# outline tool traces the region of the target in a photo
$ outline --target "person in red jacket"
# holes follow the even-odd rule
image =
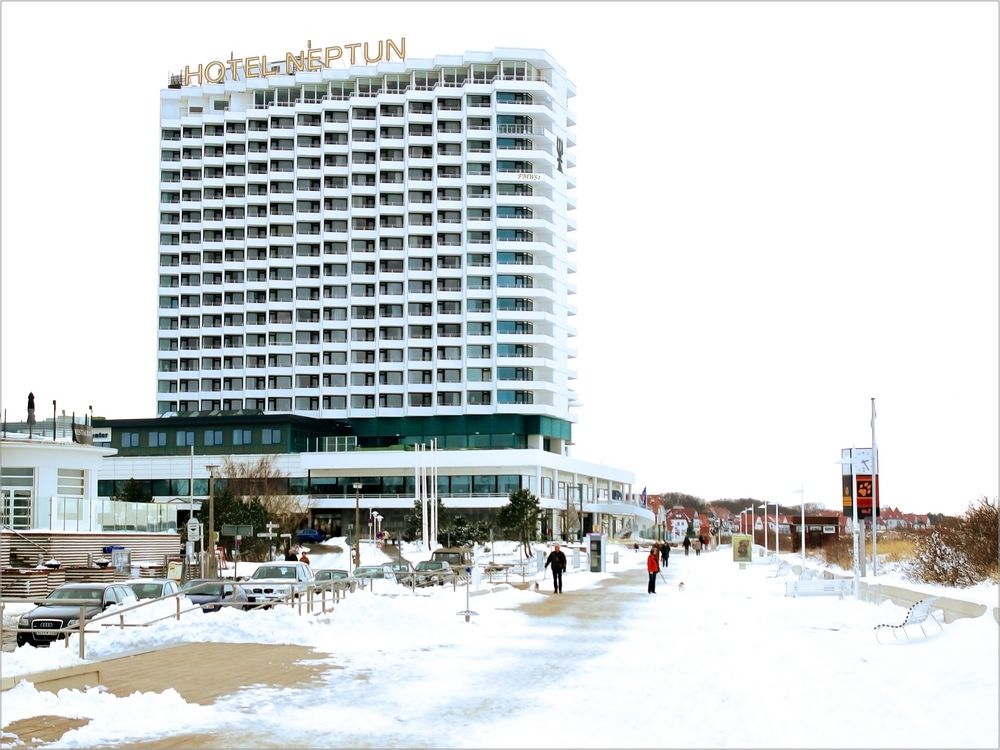
[[[649,575],[648,590],[647,588],[648,593],[654,594],[656,593],[655,589],[656,577],[660,570],[657,551],[655,547],[651,547],[647,561],[647,571]]]

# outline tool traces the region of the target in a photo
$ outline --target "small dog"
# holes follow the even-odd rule
[[[684,582],[680,582],[678,585],[678,590],[683,591],[685,588],[685,584]]]
[[[539,591],[540,589],[539,582],[535,581],[537,582],[534,582],[534,589],[535,591]]]

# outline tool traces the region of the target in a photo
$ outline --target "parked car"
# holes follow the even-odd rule
[[[351,592],[355,591],[357,583],[349,571],[341,569],[324,569],[316,571],[314,580],[317,585],[329,582],[341,582],[348,587]]]
[[[298,531],[296,535],[297,541],[300,543],[322,543],[326,538],[324,534],[316,529],[312,528],[305,528]]]
[[[376,565],[364,565],[356,567],[353,573],[354,579],[378,579],[385,578],[385,568],[389,563]]]
[[[176,594],[179,590],[179,586],[174,580],[165,578],[161,579],[132,579],[125,581],[125,585],[129,586],[139,600],[148,599],[153,599]]]
[[[377,579],[386,578],[385,571],[387,568],[392,572],[392,576],[396,582],[405,585],[410,585],[414,570],[409,563],[404,561],[400,562],[387,561],[381,564],[365,565],[356,568],[353,575],[357,579]]]
[[[445,548],[441,547],[433,551],[431,555],[431,560],[442,561],[448,562],[452,568],[459,568],[473,564],[472,549],[465,547]]]
[[[65,638],[67,634],[57,632],[62,628],[78,626],[81,614],[81,604],[76,602],[89,602],[84,605],[83,614],[84,621],[88,621],[108,608],[117,604],[135,604],[137,599],[133,590],[124,584],[88,583],[66,583],[55,588],[39,605],[22,615],[18,621],[18,629],[30,629],[30,632],[17,632],[17,645],[47,646],[58,639]]]
[[[227,606],[238,607],[243,610],[249,609],[249,599],[242,586],[232,581],[220,579],[192,579],[184,584],[181,588],[181,592],[195,604],[199,604],[204,612],[213,612],[218,611]]]
[[[390,562],[389,564],[397,582],[409,586],[413,582],[414,569],[412,565],[407,561]]]
[[[445,582],[450,582],[454,579],[455,572],[447,561],[441,560],[427,560],[419,562],[416,566],[414,574],[416,586],[444,585]]]
[[[314,575],[309,564],[289,561],[263,564],[256,569],[249,579],[241,583],[251,603],[278,601],[300,596],[306,593],[310,584],[314,581]]]

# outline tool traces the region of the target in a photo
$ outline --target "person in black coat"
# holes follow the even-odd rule
[[[686,556],[688,555],[692,543],[689,536],[685,536],[683,543],[684,551]]]
[[[555,544],[553,550],[546,559],[545,566],[547,568],[551,565],[553,575],[554,587],[554,593],[562,593],[562,575],[567,566],[567,560],[565,555],[561,550],[559,544]]]
[[[663,542],[660,549],[662,565],[664,569],[668,567],[670,550],[670,546],[668,542]]]

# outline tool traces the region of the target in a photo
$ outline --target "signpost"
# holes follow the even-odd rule
[[[261,532],[256,535],[259,537],[269,539],[270,549],[270,559],[274,561],[275,555],[275,549],[273,539],[278,535],[274,533],[273,529],[278,528],[279,525],[269,521],[266,525],[268,532]]]

